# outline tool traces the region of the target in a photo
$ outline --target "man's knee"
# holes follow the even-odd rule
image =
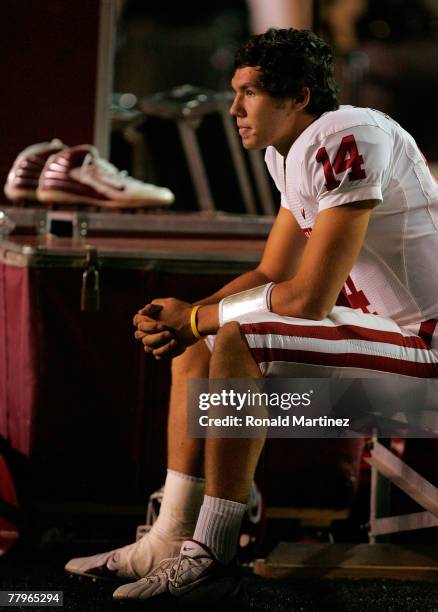
[[[195,377],[204,373],[208,368],[211,354],[205,342],[204,341],[200,341],[195,344],[187,348],[185,352],[172,360],[172,376],[191,376]]]
[[[219,350],[230,349],[237,343],[242,341],[243,333],[238,322],[232,321],[223,325],[218,331],[216,335],[215,342],[215,351]]]

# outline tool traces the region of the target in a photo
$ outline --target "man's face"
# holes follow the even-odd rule
[[[243,146],[247,149],[260,149],[272,145],[285,156],[293,141],[294,111],[294,100],[280,100],[271,96],[260,88],[259,81],[259,70],[254,67],[237,68],[232,80],[231,84],[236,94],[230,112],[236,119]]]

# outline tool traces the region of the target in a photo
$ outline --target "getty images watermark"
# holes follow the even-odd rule
[[[198,379],[189,382],[188,397],[188,435],[192,437],[258,437],[262,436],[286,438],[295,437],[315,438],[328,437],[354,437],[377,434],[381,436],[418,437],[438,437],[438,381],[420,381],[413,379],[381,376],[377,379],[356,379],[342,380],[320,379],[238,379],[218,380]]]

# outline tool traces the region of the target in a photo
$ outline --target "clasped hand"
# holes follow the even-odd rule
[[[146,353],[152,353],[157,360],[176,357],[184,352],[186,347],[197,341],[191,330],[190,319],[192,304],[173,298],[165,298],[163,299],[156,299],[142,308],[134,317],[133,322],[136,329],[134,337],[142,342]]]

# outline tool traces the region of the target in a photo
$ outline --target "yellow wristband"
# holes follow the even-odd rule
[[[199,305],[194,305],[191,311],[190,320],[191,329],[194,336],[198,339],[202,339],[202,337],[197,328],[197,313],[201,306]]]

